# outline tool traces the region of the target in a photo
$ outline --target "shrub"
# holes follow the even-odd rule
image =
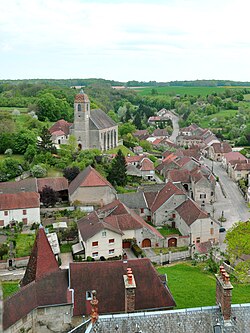
[[[131,248],[133,252],[137,258],[143,255],[141,254],[143,253],[142,250],[137,244],[133,244]]]

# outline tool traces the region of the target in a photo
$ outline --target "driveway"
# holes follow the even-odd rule
[[[171,141],[175,143],[176,141],[176,139],[179,133],[179,122],[178,124],[179,118],[177,116],[173,115],[172,120],[173,130],[172,134],[169,138]]]

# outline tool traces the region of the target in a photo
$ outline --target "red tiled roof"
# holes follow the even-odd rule
[[[190,177],[190,172],[187,170],[177,170],[173,169],[175,170],[169,170],[168,173],[168,179],[172,182],[190,183],[191,182]]]
[[[50,273],[59,271],[58,263],[54,255],[46,235],[43,227],[39,227],[35,242],[34,244],[24,276],[20,285],[24,286],[43,277]]]
[[[51,178],[39,178],[37,179],[38,191],[41,192],[45,186],[47,186],[58,192],[59,191],[68,190],[68,180],[64,177],[55,177]]]
[[[57,130],[59,131],[55,131],[51,134],[55,136],[65,135],[65,133],[61,130]]]
[[[125,158],[127,163],[129,164],[134,162],[138,162],[138,163],[146,156],[144,155],[137,155],[133,156],[126,156]]]
[[[97,299],[99,300],[98,309],[100,314],[125,312],[125,290],[123,277],[126,273],[126,268],[131,267],[136,282],[135,299],[135,310],[170,308],[176,305],[170,292],[162,283],[157,273],[148,258],[139,259],[129,260],[125,262],[121,260],[113,261],[74,263],[70,263],[70,286],[74,291],[74,316],[79,316],[85,314],[90,314],[90,309],[87,305],[88,301],[84,301],[84,295],[86,295],[86,291],[96,290],[97,294]]]
[[[177,162],[180,167],[182,167],[192,160],[190,157],[186,156],[183,157],[180,158],[180,160],[179,158]]]
[[[156,169],[154,168],[154,164],[150,159],[146,158],[143,158],[142,162],[141,160],[141,165],[140,170],[143,171],[150,171]]]
[[[34,281],[27,285],[23,287],[15,294],[10,297],[4,301],[3,306],[3,329],[6,330],[11,326],[24,317],[33,310],[40,306],[51,306],[66,304],[71,304],[71,300],[72,298],[71,293],[68,289],[68,275],[67,270],[58,270],[58,271],[50,273],[43,278],[35,282]]]
[[[226,158],[227,163],[231,161],[232,160],[247,160],[247,158],[245,156],[238,152],[230,152],[225,154],[224,153],[225,160]]]
[[[168,182],[164,187],[162,190],[160,190],[153,203],[151,207],[151,211],[154,212],[166,202],[171,196],[176,195],[184,195],[184,192],[173,184],[172,182]]]
[[[154,145],[156,145],[160,144],[163,140],[162,138],[157,138],[159,139],[155,139],[152,143]]]
[[[0,194],[0,210],[24,209],[29,208],[39,208],[40,206],[40,196],[38,193],[34,192],[21,192],[17,193],[13,193],[9,194],[9,193],[4,194]]]
[[[68,135],[69,133],[69,129],[72,124],[68,122],[63,119],[59,120],[53,125],[53,126],[49,128],[49,132],[52,134],[54,134],[54,132],[62,131],[65,135]]]
[[[250,171],[250,163],[237,163],[234,168],[234,170],[238,171],[242,171],[244,170],[246,171]]]
[[[188,226],[189,226],[198,219],[208,218],[208,216],[207,212],[204,211],[200,209],[200,208],[193,200],[189,199],[185,201],[182,204],[176,208],[176,210],[178,213]]]
[[[69,192],[70,194],[74,193],[77,188],[82,187],[87,187],[85,188],[91,187],[108,186],[112,188],[114,187],[102,176],[93,168],[89,165],[88,167],[78,174],[76,178],[70,183],[69,188]]]
[[[229,144],[225,142],[220,142],[222,143],[214,143],[211,145],[213,148],[215,153],[220,153],[224,154],[227,153],[232,152],[232,148]]]

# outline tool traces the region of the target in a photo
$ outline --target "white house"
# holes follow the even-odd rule
[[[35,192],[20,192],[18,193],[4,194],[0,194],[0,227],[6,226],[13,222],[23,222],[24,225],[30,225],[34,223],[40,223],[40,195]]]

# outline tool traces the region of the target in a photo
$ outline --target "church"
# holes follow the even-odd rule
[[[102,151],[106,151],[115,147],[118,145],[118,125],[104,112],[100,109],[95,109],[91,110],[90,103],[88,96],[81,89],[80,93],[75,96],[74,105],[74,120],[73,124],[63,120],[57,121],[49,130],[52,136],[53,143],[59,148],[60,144],[67,144],[69,135],[72,135],[76,138],[79,149],[83,150],[96,148]]]

